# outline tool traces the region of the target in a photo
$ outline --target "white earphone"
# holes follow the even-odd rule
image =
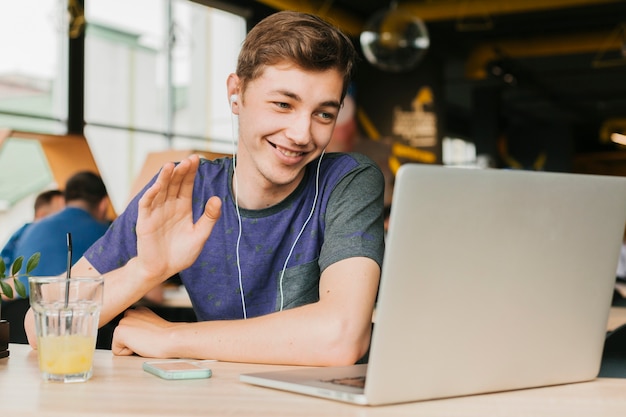
[[[247,308],[245,300],[245,293],[243,287],[239,248],[243,230],[242,221],[238,199],[239,190],[236,166],[236,147],[235,138],[237,135],[235,131],[236,127],[235,119],[236,115],[231,113],[233,156],[233,177],[235,196],[234,200],[239,228],[236,243],[236,261],[238,272],[238,281],[242,306],[243,318],[247,320]],[[280,311],[284,309],[284,302],[283,281],[288,262],[292,255],[296,245],[313,215],[316,207],[319,193],[319,178],[321,161],[325,153],[325,147],[317,163],[315,183],[315,194],[312,206],[309,214],[293,243],[286,258],[279,277]],[[237,94],[230,95],[230,103],[231,107],[239,99]]]

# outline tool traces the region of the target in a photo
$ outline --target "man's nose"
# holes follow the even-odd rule
[[[305,145],[309,143],[311,135],[311,119],[310,115],[306,114],[295,114],[290,123],[286,131],[287,137],[291,140],[298,145]]]

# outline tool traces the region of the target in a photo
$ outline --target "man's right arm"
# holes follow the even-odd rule
[[[174,274],[190,266],[196,259],[221,213],[221,200],[217,197],[212,197],[206,202],[204,215],[194,223],[192,216],[192,200],[194,179],[199,163],[199,156],[193,155],[176,165],[167,163],[160,172],[155,183],[145,192],[139,202],[136,230],[137,236],[137,255],[129,260],[125,265],[104,274],[104,299],[100,319],[100,326],[105,324],[132,305],[148,292]],[[101,273],[83,256],[72,268],[72,277],[95,276]],[[24,325],[30,345],[36,347],[34,318],[30,309],[26,316]]]
[[[104,281],[103,304],[100,316],[99,326],[101,326],[107,323],[123,311],[131,306],[153,287],[148,279],[143,279],[140,272],[136,267],[137,263],[134,257],[124,266],[115,270],[111,271],[104,275]],[[100,274],[84,256],[72,267],[72,277],[88,277],[99,276]],[[31,307],[26,314],[24,324],[25,331],[30,345],[35,348],[37,343],[35,329],[34,317]]]

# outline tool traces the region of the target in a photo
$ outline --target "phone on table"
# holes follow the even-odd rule
[[[147,361],[143,363],[143,370],[164,379],[171,380],[194,379],[210,378],[213,375],[211,369],[202,365],[206,362],[212,362],[210,361],[173,360],[162,360],[160,361]]]

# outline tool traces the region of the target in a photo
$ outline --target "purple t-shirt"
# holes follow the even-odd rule
[[[324,156],[319,171],[319,192],[314,213],[297,242],[286,268],[282,282],[282,298],[280,288],[280,277],[290,250],[311,211],[315,198],[317,160],[308,165],[304,179],[294,192],[277,205],[261,210],[240,209],[242,234],[239,246],[239,258],[247,317],[253,317],[317,301],[320,272],[331,264],[340,260],[357,256],[369,257],[381,265],[384,248],[383,237],[383,202],[384,180],[379,168],[364,155],[331,153]],[[222,213],[198,258],[188,269],[178,272],[190,297],[198,320],[234,319],[243,317],[243,307],[238,274],[236,245],[239,232],[239,222],[230,185],[232,181],[232,158],[224,158],[211,161],[202,159],[195,180],[192,208],[195,221],[202,214],[207,200],[215,194],[222,199]],[[101,274],[122,266],[136,255],[136,234],[137,204],[143,190],[115,221],[106,234],[87,251],[85,256]]]

